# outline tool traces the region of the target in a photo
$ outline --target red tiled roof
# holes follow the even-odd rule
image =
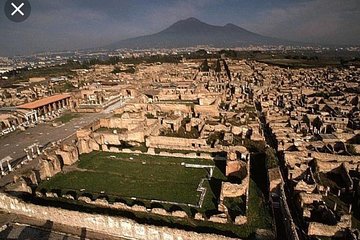
[[[70,97],[70,95],[68,94],[58,94],[60,95],[55,95],[48,97],[47,97],[37,100],[36,101],[24,104],[18,106],[17,108],[26,109],[35,109],[51,103],[59,101]]]

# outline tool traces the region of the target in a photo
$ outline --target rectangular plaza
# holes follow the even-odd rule
[[[198,203],[201,192],[197,191],[198,185],[202,179],[207,178],[209,171],[204,168],[196,168],[186,167],[185,164],[195,164],[214,165],[213,161],[209,160],[190,159],[182,158],[156,156],[141,154],[91,152],[93,153],[81,155],[78,165],[73,170],[65,173],[61,173],[48,180],[40,184],[39,189],[56,190],[61,190],[63,194],[69,191],[83,192],[96,195],[105,194],[113,199],[118,198],[130,198],[149,201],[155,200],[195,205]]]

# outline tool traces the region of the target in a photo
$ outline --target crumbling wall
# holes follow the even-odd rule
[[[345,229],[338,225],[332,226],[334,225],[327,225],[322,223],[314,222],[310,222],[309,224],[308,231],[308,235],[311,236],[322,236],[331,237],[335,236],[338,237],[342,237]]]
[[[64,145],[61,145],[60,149],[56,150],[55,152],[56,154],[61,156],[62,160],[65,165],[71,165],[78,161],[79,157],[79,153],[78,148],[74,145],[66,144],[62,144]]]
[[[218,106],[214,104],[215,105],[204,105],[206,106],[196,105],[194,107],[194,111],[196,115],[207,116],[211,116],[215,117],[219,116],[219,113]]]
[[[156,110],[161,112],[168,113],[172,112],[177,113],[181,113],[187,115],[191,114],[192,110],[191,111],[191,106],[182,104],[164,104],[156,103],[158,104],[154,104],[154,106],[149,105],[149,111],[156,111]]]
[[[342,163],[340,162],[325,162],[317,160],[316,163],[318,173],[319,172],[329,172],[341,166]]]
[[[97,232],[128,239],[159,240],[177,239],[190,240],[196,239],[199,240],[214,240],[231,239],[220,235],[199,233],[189,231],[149,225],[139,224],[132,220],[124,218],[108,216],[96,214],[85,213],[50,207],[40,206],[24,202],[16,198],[0,192],[0,208],[4,211],[11,213],[23,215],[41,220],[46,220],[74,227],[85,228]]]
[[[280,184],[280,200],[279,204],[282,215],[284,217],[283,220],[285,228],[284,230],[287,237],[287,239],[299,240],[300,239],[298,235],[296,230],[296,226],[291,215],[289,207],[287,203],[287,200],[284,188],[284,183]]]
[[[311,152],[311,156],[321,161],[325,161],[323,162],[330,161],[344,162],[353,163],[360,163],[360,156],[349,156],[332,154],[316,152]]]
[[[180,149],[198,149],[200,150],[202,146],[207,146],[206,140],[204,139],[195,139],[179,138],[160,136],[149,136],[146,140],[146,146],[148,147],[155,148],[159,148]]]
[[[110,118],[106,118],[100,119],[100,126],[106,128],[124,128],[129,130],[129,131],[139,127],[140,126],[144,126],[145,124],[145,118],[129,118],[131,119],[123,118],[125,119],[121,118],[112,117]]]

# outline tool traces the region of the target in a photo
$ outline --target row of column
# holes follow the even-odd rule
[[[38,118],[37,111],[33,110],[31,112],[26,114],[25,117],[27,125],[28,124],[32,123],[36,123],[38,122]]]
[[[3,167],[3,162],[1,162],[0,165],[1,172],[1,176],[7,175],[5,173],[5,171]],[[10,160],[6,160],[7,165],[9,173],[10,172],[13,170],[11,164],[10,165]]]
[[[34,144],[24,149],[24,150],[26,154],[26,159],[28,160],[32,160],[41,154],[41,152],[38,144]],[[8,172],[12,172],[13,170],[13,166],[12,168],[10,161],[13,159],[9,156],[0,161],[0,164],[1,176],[5,176],[6,174],[3,164],[4,163],[6,163]]]
[[[31,160],[35,158],[41,154],[41,152],[38,144],[34,144],[30,146],[24,149],[24,150],[26,154],[27,160]]]
[[[39,117],[50,115],[54,113],[56,111],[60,109],[65,108],[70,104],[69,98],[67,98],[42,106],[42,107],[37,109],[39,114],[38,113]]]

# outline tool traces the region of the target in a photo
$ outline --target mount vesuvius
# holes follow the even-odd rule
[[[156,48],[173,48],[190,47],[200,45],[207,45],[215,47],[236,47],[252,45],[270,45],[291,44],[291,42],[274,38],[264,36],[249,31],[233,24],[227,24],[223,26],[216,26],[205,23],[195,18],[189,18],[184,20],[180,20],[164,30],[154,34],[148,35],[122,40],[106,46],[106,48],[116,49],[123,48],[139,49]]]

